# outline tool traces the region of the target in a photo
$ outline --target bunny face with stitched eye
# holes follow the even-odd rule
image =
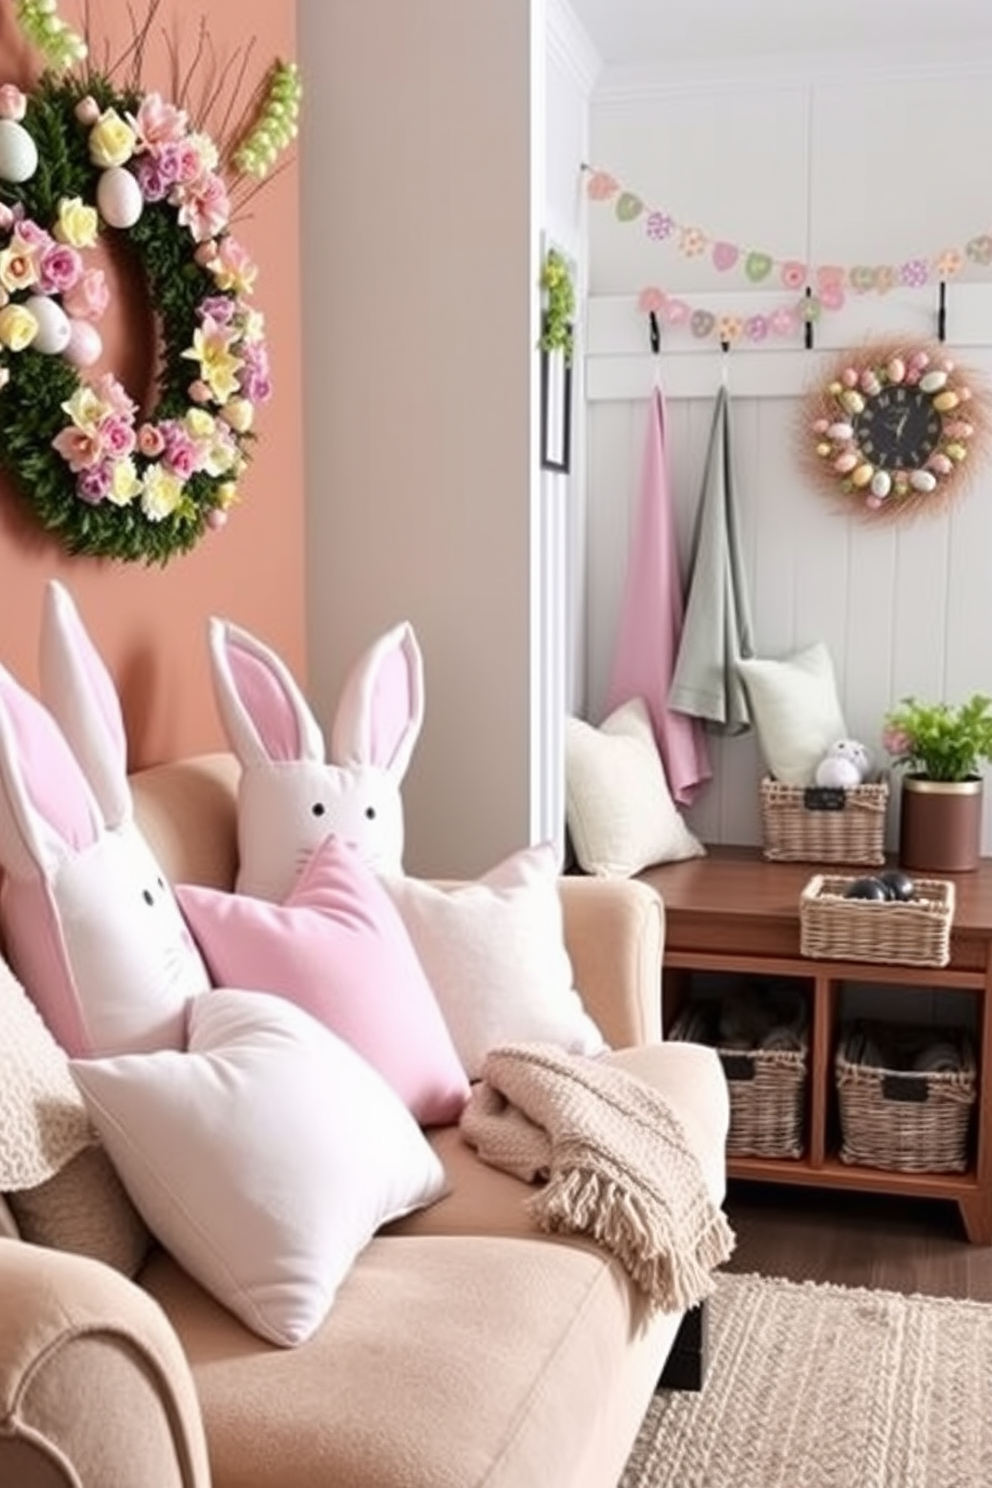
[[[47,590],[42,633],[42,685],[59,707],[74,747],[52,713],[0,666],[0,866],[5,871],[0,900],[0,919],[11,963],[58,1041],[69,1054],[77,1057],[185,1047],[187,1002],[210,987],[209,975],[162,870],[136,824],[126,769],[126,745],[117,694],[65,591],[53,582]]]
[[[411,626],[403,622],[381,636],[362,656],[347,679],[335,714],[329,755],[320,728],[291,673],[277,655],[245,630],[215,618],[209,628],[211,670],[218,706],[231,747],[242,765],[238,802],[239,892],[279,902],[286,897],[315,848],[331,833],[348,840],[377,872],[402,873],[404,819],[400,787],[423,721],[422,658]]]
[[[208,974],[173,893],[146,844],[136,831],[101,831],[87,847],[64,850],[56,845],[48,877],[52,908],[58,923],[51,926],[70,970],[82,1026],[80,1033],[68,1032],[66,1009],[52,1002],[41,1008],[49,1024],[62,1030],[62,1040],[78,1047],[82,1037],[87,1052],[138,1051],[184,1047],[186,1008],[189,997],[210,987]],[[41,989],[35,1000],[44,1004],[51,983],[37,963],[38,944],[26,944],[21,932],[24,885],[15,887],[8,899],[5,928],[12,941],[9,952],[29,990]]]

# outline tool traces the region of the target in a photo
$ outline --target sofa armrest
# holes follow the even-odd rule
[[[647,885],[638,881],[563,876],[560,880],[566,943],[578,988],[588,1011],[609,1043],[618,1048],[661,1041],[661,977],[664,937],[664,911],[661,897]]]
[[[0,1481],[24,1488],[77,1488],[81,1483],[117,1488],[208,1488],[210,1477],[205,1439],[192,1377],[178,1339],[160,1306],[137,1286],[97,1260],[8,1239],[0,1239]]]

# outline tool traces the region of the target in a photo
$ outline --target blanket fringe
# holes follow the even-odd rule
[[[585,1233],[613,1253],[656,1309],[666,1312],[686,1312],[712,1293],[715,1285],[711,1270],[730,1258],[736,1238],[724,1214],[718,1209],[701,1231],[692,1253],[670,1247],[665,1223],[652,1223],[651,1215],[629,1187],[600,1172],[572,1166],[553,1173],[547,1184],[528,1200],[528,1209],[545,1232]]]

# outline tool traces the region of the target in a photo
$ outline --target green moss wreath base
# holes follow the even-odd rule
[[[117,90],[103,76],[68,77],[47,72],[28,96],[10,85],[0,86],[0,460],[35,516],[71,553],[160,565],[191,549],[206,532],[223,526],[249,458],[255,407],[271,393],[262,315],[249,304],[256,271],[227,229],[230,206],[213,141],[190,126],[184,112],[153,94]],[[99,275],[90,250],[103,237],[135,264],[157,331],[155,407],[139,410],[111,374],[89,374],[99,355]]]

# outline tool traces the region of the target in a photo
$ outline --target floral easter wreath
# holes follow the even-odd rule
[[[816,483],[866,517],[886,518],[940,507],[963,488],[987,450],[990,427],[989,396],[975,375],[948,357],[944,345],[874,342],[856,354],[845,353],[824,385],[815,388],[803,403],[801,436],[804,461]]]
[[[250,456],[255,409],[272,395],[263,316],[249,304],[257,271],[229,229],[230,201],[213,140],[191,128],[185,112],[154,93],[120,90],[98,75],[76,78],[48,71],[29,96],[10,84],[0,86],[0,458],[38,519],[71,553],[164,564],[225,524]],[[103,271],[86,258],[103,234],[135,262],[159,331],[155,406],[142,412],[112,372],[84,377],[103,349],[96,323],[110,298]],[[295,67],[283,68],[284,121],[297,102]]]

